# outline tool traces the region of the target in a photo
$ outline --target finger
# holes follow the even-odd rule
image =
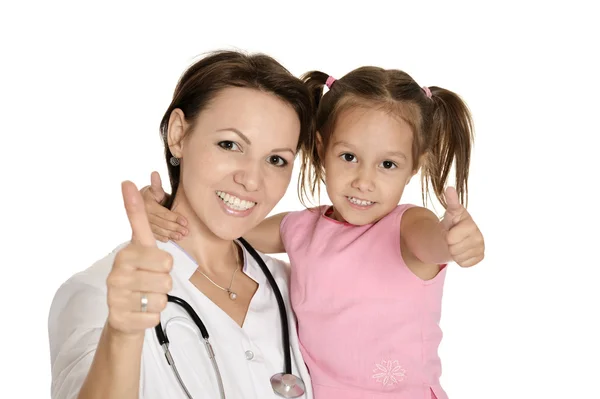
[[[166,294],[161,294],[149,292],[150,293],[137,292],[133,292],[127,299],[127,309],[134,312],[142,312],[142,295],[146,295],[147,305],[146,312],[153,313],[159,313],[163,311],[166,307],[168,302]]]
[[[481,262],[484,258],[484,254],[478,254],[478,255],[471,257],[466,258],[456,262],[459,266],[464,267],[471,267],[476,265]]]
[[[145,204],[147,213],[149,217],[156,216],[167,221],[179,224],[183,228],[173,228],[173,230],[179,230],[183,235],[187,234],[187,229],[185,229],[187,222],[185,218],[177,213],[170,210],[159,203],[155,201],[153,194],[150,193],[150,190],[143,193],[143,197]],[[156,222],[157,224],[162,225],[162,223]],[[150,220],[151,224],[153,222],[151,218]]]
[[[173,240],[177,241],[181,240],[182,236],[180,233],[167,230],[164,229],[156,224],[155,224],[151,222],[151,228],[156,238],[157,237],[163,237],[167,239],[167,241],[172,239]]]
[[[143,270],[160,273],[168,273],[172,270],[173,260],[171,254],[158,248],[142,247],[134,244],[126,247],[117,253],[114,264],[130,270],[138,269]],[[132,273],[117,273],[113,276],[108,276],[116,279],[115,284],[121,286],[119,278],[126,278]]]
[[[159,216],[155,214],[148,214],[149,220],[154,233],[156,233],[167,236],[173,236],[173,234],[179,234],[182,236],[187,235],[188,231],[186,228],[177,223],[164,219]],[[156,231],[152,225],[155,225],[157,228]]]
[[[483,255],[484,251],[483,247],[479,246],[475,246],[477,247],[470,247],[465,250],[458,252],[454,254],[451,253],[452,257],[455,262],[460,263],[472,258],[479,257]]]
[[[449,251],[453,260],[457,263],[461,264],[465,261],[469,259],[482,256],[484,254],[484,250],[483,246],[470,246],[465,249],[457,250],[454,248],[450,248]]]
[[[170,239],[169,237],[156,234],[155,232],[154,234],[155,238],[160,241],[164,243],[167,243]],[[152,225],[151,226],[152,228]],[[153,230],[154,232],[154,229]]]
[[[450,228],[446,237],[448,245],[453,245],[459,243],[472,237],[478,234],[478,229],[475,223],[472,222],[472,220],[462,220]]]
[[[472,240],[470,239],[466,239],[458,243],[451,245],[449,245],[448,250],[451,256],[455,259],[468,251],[469,251],[477,246],[477,244],[474,244]]]
[[[129,222],[132,230],[132,241],[146,247],[155,247],[156,243],[150,227],[142,197],[134,183],[125,180],[122,184],[122,192],[124,204]]]
[[[139,270],[134,273],[134,277],[129,282],[127,286],[128,289],[133,292],[138,292],[162,294],[166,294],[170,292],[172,288],[172,278],[170,274],[153,272],[143,270]]]
[[[151,181],[150,190],[154,197],[157,202],[161,203],[165,198],[166,194],[163,189],[161,180],[160,176],[158,172],[155,171],[151,173]]]
[[[446,211],[442,220],[442,227],[448,231],[453,226],[463,219],[465,215],[468,215],[464,207],[460,204],[457,193],[454,187],[447,187],[445,194],[446,207]]]
[[[123,289],[113,289],[108,291],[107,299],[109,307],[114,311],[117,310],[121,312],[142,312],[142,294],[145,294],[148,302],[146,311],[152,313],[159,313],[164,310],[167,304],[167,295],[162,293],[144,292],[134,292]]]
[[[445,191],[446,209],[450,211],[457,212],[463,209],[463,206],[460,204],[458,194],[455,188],[451,186],[448,186]]]
[[[160,205],[157,205],[157,207],[152,213],[161,218],[169,221],[177,223],[182,226],[186,226],[187,222],[186,218],[171,210]],[[187,229],[185,229],[186,233],[187,235]]]

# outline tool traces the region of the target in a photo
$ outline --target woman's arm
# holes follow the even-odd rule
[[[140,366],[144,335],[129,336],[121,334],[110,326],[106,291],[100,286],[105,279],[98,278],[99,270],[109,270],[116,256],[112,254],[97,263],[88,272],[77,275],[62,286],[58,291],[53,301],[48,319],[52,377],[51,399],[94,398],[139,398]]]
[[[167,306],[167,295],[172,287],[171,269],[173,260],[170,254],[157,248],[146,214],[142,197],[132,182],[123,182],[122,187],[124,204],[132,231],[132,241],[113,256],[105,258],[105,263],[87,273],[83,273],[60,289],[53,304],[49,320],[53,381],[53,397],[58,398],[72,398],[77,391],[79,399],[106,398],[139,399],[141,358],[145,332],[159,323],[161,311]],[[106,296],[96,294],[101,284],[106,284]],[[101,334],[97,335],[99,324],[103,326]],[[110,269],[110,273],[102,274],[103,268]],[[145,309],[142,299],[147,299]],[[93,360],[89,359],[93,352]]]
[[[107,324],[103,330],[90,369],[79,393],[78,399],[125,398],[139,399],[141,356],[144,339],[144,335],[138,336],[127,336],[118,333]]]

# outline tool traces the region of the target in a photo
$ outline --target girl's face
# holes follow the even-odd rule
[[[193,125],[188,125],[180,110],[174,111],[169,124],[169,144],[172,154],[180,159],[181,179],[174,206],[193,220],[197,220],[216,236],[222,239],[236,239],[260,223],[282,198],[290,182],[300,131],[300,122],[297,114],[291,106],[272,94],[246,88],[228,88],[222,90],[200,114]]]
[[[412,152],[413,132],[409,125],[402,119],[385,110],[373,108],[354,107],[341,113],[325,150],[324,159],[326,190],[334,206],[333,218],[356,225],[370,224],[384,217],[398,205],[405,186],[416,172],[413,168]]]

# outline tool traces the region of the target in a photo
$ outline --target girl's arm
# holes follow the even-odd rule
[[[268,254],[277,253],[282,253],[286,252],[281,238],[280,231],[281,222],[288,212],[284,212],[267,218],[256,227],[246,234],[244,237],[252,246],[261,252]]]
[[[423,264],[446,264],[452,260],[441,223],[433,212],[425,208],[415,206],[406,210],[402,217],[400,229],[401,233],[401,239],[404,245],[402,249],[403,254],[411,255]]]
[[[449,188],[446,192],[447,209],[443,219],[439,221],[435,214],[426,208],[418,207],[413,207],[405,211],[401,221],[401,251],[406,264],[418,276],[426,279],[434,277],[439,270],[439,266],[453,261],[463,267],[474,266],[484,258],[485,245],[483,236],[477,225],[464,207],[460,205],[455,189]]]
[[[179,240],[188,233],[186,227],[187,222],[184,217],[170,210],[161,204],[169,197],[163,190],[160,178],[157,172],[153,172],[151,176],[151,185],[142,188],[140,191],[144,200],[144,203],[152,231],[156,239],[165,242],[170,239]],[[280,213],[266,219],[243,237],[255,248],[259,251],[265,253],[281,253],[285,252],[280,234],[280,228],[281,222],[287,213]]]

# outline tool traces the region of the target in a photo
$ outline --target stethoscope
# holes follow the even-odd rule
[[[278,304],[281,321],[283,347],[284,353],[284,372],[273,375],[270,380],[274,392],[280,396],[286,398],[297,398],[304,394],[305,390],[305,386],[302,379],[292,374],[291,359],[291,353],[289,339],[289,328],[287,320],[287,314],[281,293],[271,273],[261,257],[248,242],[241,238],[238,239],[259,265],[266,277],[275,295]],[[218,385],[221,399],[226,399],[221,375],[215,358],[215,354],[209,340],[209,334],[204,324],[191,306],[184,300],[174,296],[168,295],[168,302],[174,303],[182,307],[191,318],[200,331],[208,356],[211,361],[212,365]],[[192,398],[177,369],[173,358],[169,350],[169,342],[165,329],[164,331],[161,322],[155,328],[155,332],[159,342],[164,351],[165,357],[175,376],[186,395],[190,399]]]

